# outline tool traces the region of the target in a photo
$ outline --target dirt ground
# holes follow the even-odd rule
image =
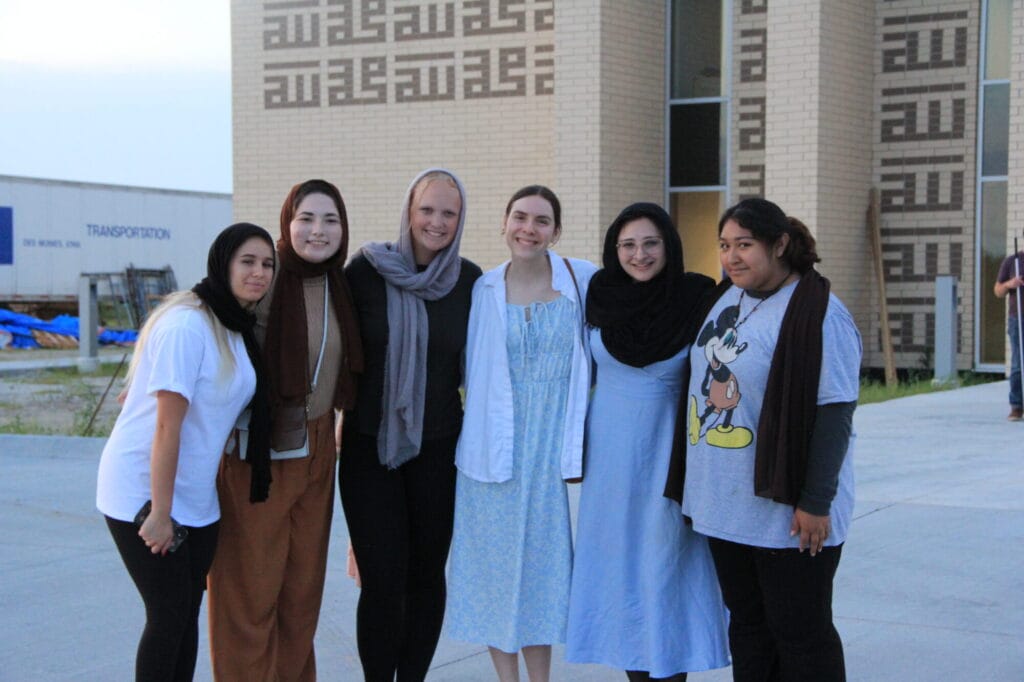
[[[101,357],[114,359],[114,364],[104,363],[98,373],[80,374],[75,367],[51,369],[11,369],[25,362],[47,361],[77,357],[77,351],[39,350],[0,350],[0,433],[79,435],[107,436],[120,410],[116,397],[122,386],[127,361],[114,380],[105,399],[101,400],[120,359],[125,354],[125,349],[101,349]],[[86,429],[98,405],[99,409],[92,427],[87,434]]]

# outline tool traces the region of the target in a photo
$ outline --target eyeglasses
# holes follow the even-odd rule
[[[660,237],[649,237],[644,239],[639,243],[631,239],[618,242],[616,245],[617,250],[627,256],[634,256],[639,248],[644,254],[651,254],[657,252],[661,247],[664,240]]]

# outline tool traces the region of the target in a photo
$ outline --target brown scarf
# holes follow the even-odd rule
[[[347,257],[348,225],[344,203],[336,187],[324,181],[308,181],[293,187],[283,204],[280,218],[281,236],[277,243],[280,271],[277,276],[270,307],[264,352],[272,383],[272,404],[275,412],[287,407],[304,406],[309,389],[308,324],[302,280],[326,275],[330,296],[340,328],[343,355],[333,401],[335,409],[348,409],[354,405],[356,394],[356,375],[363,369],[363,354],[351,293],[342,269]],[[310,263],[297,255],[291,242],[290,227],[295,209],[295,199],[300,189],[310,182],[317,182],[318,186],[314,192],[329,195],[338,207],[342,224],[342,236],[338,251],[323,263]]]
[[[810,441],[815,418],[822,357],[822,327],[829,300],[830,282],[812,268],[801,275],[784,315],[772,360],[758,423],[755,461],[754,494],[796,507],[805,481]],[[684,366],[684,381],[677,416],[674,440],[664,496],[681,503],[685,478],[687,435],[686,429],[689,374],[690,369],[688,361]],[[733,284],[725,278],[704,303],[698,319],[703,320],[717,301]]]
[[[829,300],[830,281],[812,269],[801,276],[785,313],[771,363],[757,429],[754,494],[781,503],[796,506],[805,482],[810,442],[815,419],[822,357],[823,323]]]

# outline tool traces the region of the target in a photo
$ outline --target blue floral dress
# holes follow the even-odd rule
[[[512,653],[526,646],[565,642],[572,559],[571,533],[567,490],[561,474],[560,457],[574,343],[578,328],[578,314],[572,301],[561,296],[553,301],[522,306],[508,304],[506,341],[514,403],[514,443],[512,479],[501,483],[481,483],[458,473],[453,541],[449,568],[446,630],[451,638],[484,644]]]

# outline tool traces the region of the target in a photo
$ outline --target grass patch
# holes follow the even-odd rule
[[[127,366],[127,360],[124,367],[119,367],[118,363],[102,363],[96,372],[80,372],[77,367],[63,367],[34,370],[30,373],[16,375],[5,378],[5,380],[18,383],[25,383],[55,385],[63,385],[73,381],[85,378],[110,378],[117,370],[119,375],[123,375]]]
[[[18,414],[11,420],[0,423],[0,434],[31,435],[56,435],[56,430],[45,427],[32,420],[23,420]]]
[[[897,385],[890,387],[886,386],[884,381],[872,377],[862,378],[860,388],[858,405],[862,405],[886,401],[887,400],[975,385],[1003,380],[999,374],[977,373],[970,371],[959,372],[959,384],[950,384],[934,385],[931,378],[918,373],[914,373],[900,379]]]

